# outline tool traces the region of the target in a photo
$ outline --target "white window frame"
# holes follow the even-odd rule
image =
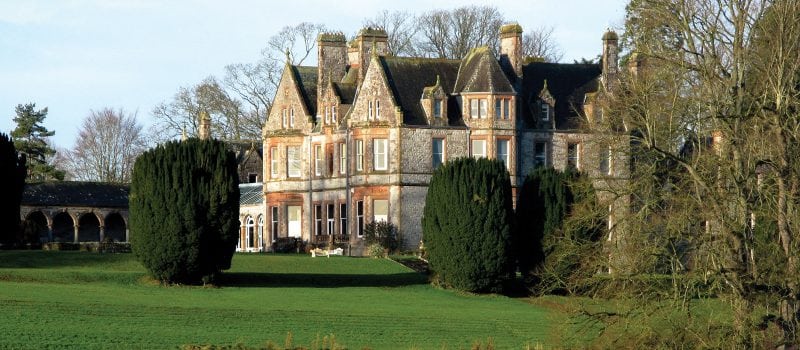
[[[290,128],[294,128],[295,126],[295,114],[293,106],[290,110],[290,123],[289,123]]]
[[[331,203],[329,203],[326,207],[326,212],[327,234],[329,235],[334,235],[335,233],[335,204]]]
[[[568,143],[567,146],[567,167],[569,167],[572,162],[571,160],[574,158],[574,168],[576,170],[580,170],[581,166],[581,158],[580,160],[581,147],[580,143]],[[574,146],[575,151],[574,152],[574,157],[570,154],[570,146]]]
[[[301,154],[299,146],[287,146],[287,156],[286,160],[287,164],[287,178],[296,178],[300,177],[302,172],[301,165],[300,154]]]
[[[373,218],[373,222],[379,222],[383,221],[385,222],[389,222],[389,203],[388,199],[374,199],[372,205]],[[380,207],[385,208],[385,213],[378,214],[378,209],[380,203]]]
[[[547,142],[543,141],[536,141],[534,144],[534,158],[535,166],[538,166],[539,163],[542,166],[548,166],[548,159],[547,155],[549,146]],[[542,151],[540,155],[537,151],[537,148],[540,144],[542,147]]]
[[[324,168],[323,149],[322,145],[320,144],[315,144],[314,147],[314,161],[315,175],[317,176],[321,176],[322,174],[322,169]]]
[[[346,174],[347,166],[347,147],[346,143],[339,143],[339,168],[340,174],[344,175]]]
[[[444,164],[445,158],[444,156],[445,152],[445,138],[432,138],[431,145],[432,161],[431,165],[433,170],[437,169],[440,166]],[[438,154],[436,151],[436,142],[440,142],[440,148]],[[438,159],[438,164],[436,163]]]
[[[549,121],[550,111],[550,106],[547,102],[543,101],[542,100],[540,108],[541,118],[542,121]]]
[[[278,148],[274,146],[270,148],[270,174],[271,178],[276,178],[279,176],[278,167],[279,161]]]
[[[510,105],[511,99],[509,98],[504,98],[503,101],[503,119],[507,120],[510,119],[511,113],[511,103]]]
[[[258,250],[262,252],[264,245],[263,239],[264,235],[264,217],[263,215],[259,215],[257,223],[257,230],[256,230],[258,237]]]
[[[270,231],[271,229],[271,234],[272,242],[275,242],[277,240],[279,228],[279,207],[275,206],[271,207],[271,226]]]
[[[340,235],[347,235],[348,233],[347,220],[347,204],[345,203],[340,203],[339,207],[340,223]]]
[[[388,170],[388,139],[373,139],[373,170],[380,171]]]
[[[362,140],[356,140],[356,170],[359,171],[363,171],[364,167],[363,168],[364,162],[364,141]]]
[[[337,106],[335,105],[334,104],[331,108],[332,117],[332,121],[334,124],[337,123]]]
[[[474,158],[486,158],[486,140],[482,139],[473,139],[471,140],[470,141],[470,155]],[[481,153],[476,153],[476,142],[480,143],[482,145],[481,148]]]
[[[602,147],[599,156],[600,160],[599,165],[599,170],[601,174],[606,175],[612,175],[612,159],[611,155],[612,153],[610,147]]]
[[[370,100],[368,102],[368,120],[372,120],[373,118],[373,102],[374,101]]]
[[[326,105],[324,111],[324,113],[325,123],[328,124],[330,123],[330,118],[329,109],[330,107]]]
[[[322,232],[323,228],[322,223],[322,205],[320,204],[316,204],[312,207],[314,207],[314,234],[315,236],[319,236],[323,234]]]
[[[475,119],[479,118],[479,104],[478,99],[471,99],[469,100],[470,104],[470,118]]]
[[[282,128],[285,129],[287,128],[287,110],[288,109],[284,108],[282,110]]]
[[[502,160],[506,167],[506,169],[510,171],[510,139],[505,139],[500,138],[496,140],[495,150],[496,154],[496,158]],[[505,148],[505,154],[501,153],[501,144],[504,144]]]
[[[482,98],[480,99],[479,100],[479,117],[482,118],[487,118],[488,116],[488,106],[487,99],[483,98]]]
[[[375,118],[376,120],[380,119],[381,115],[381,111],[380,100],[375,99]]]
[[[358,238],[359,237],[363,237],[364,233],[364,202],[365,201],[361,200],[356,202],[356,218],[357,227],[356,229]]]
[[[286,217],[287,227],[287,237],[293,237],[298,238],[302,237],[302,206],[286,206],[287,213]],[[291,218],[292,211],[296,211],[297,220],[296,220],[294,225],[292,225],[293,221],[292,222]],[[292,235],[292,228],[296,228],[296,232]]]
[[[255,248],[257,242],[255,234],[256,233],[255,228],[255,220],[251,216],[247,216],[245,222],[246,222],[245,239],[245,248],[248,250]]]

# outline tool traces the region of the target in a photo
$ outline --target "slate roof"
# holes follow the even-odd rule
[[[395,57],[380,57],[380,61],[385,71],[388,82],[396,101],[404,113],[404,124],[411,125],[423,125],[427,124],[424,110],[420,102],[424,88],[435,85],[438,75],[440,83],[445,92],[451,91],[457,78],[460,60]],[[460,108],[448,108],[449,112],[458,113]],[[455,114],[455,118],[460,117]]]
[[[317,94],[318,74],[317,67],[307,66],[291,66],[292,72],[294,74],[295,78],[299,85],[304,102],[311,116],[316,116],[317,110]]]
[[[456,93],[469,92],[480,92],[511,93],[515,92],[506,74],[500,66],[497,59],[488,47],[473,48],[462,61],[458,73],[458,78],[452,91]]]
[[[527,127],[534,127],[536,119],[531,110],[537,111],[539,95],[546,79],[549,92],[556,101],[554,112],[555,124],[556,129],[566,130],[575,129],[580,125],[582,106],[586,93],[595,92],[599,89],[598,79],[601,73],[601,65],[593,64],[564,64],[535,62],[526,64],[523,68],[523,76],[521,90],[522,106],[528,106],[521,108],[523,121],[527,123]]]
[[[259,205],[263,203],[264,196],[262,183],[250,183],[246,184],[239,184],[240,196],[240,206],[246,206]]]
[[[342,104],[352,104],[354,100],[355,94],[357,88],[355,84],[343,83],[333,83],[335,91],[340,98]]]
[[[241,164],[249,154],[250,149],[254,149],[263,160],[263,145],[260,141],[242,140],[235,141],[230,140],[224,142],[229,150],[235,153],[236,157],[237,164]]]
[[[65,181],[63,182],[51,182],[32,184],[27,184],[25,187],[21,204],[27,206],[65,206],[88,207],[119,208],[127,208],[130,186],[126,185],[92,182]]]

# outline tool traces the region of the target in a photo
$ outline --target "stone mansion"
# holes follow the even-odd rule
[[[582,128],[600,109],[595,100],[609,89],[617,74],[618,37],[611,31],[602,36],[602,59],[600,64],[567,64],[545,63],[522,57],[522,27],[512,24],[501,27],[499,54],[486,47],[474,48],[461,60],[399,57],[388,55],[387,33],[383,29],[365,28],[349,43],[341,33],[323,33],[318,36],[318,67],[286,65],[263,132],[263,201],[255,201],[254,216],[259,218],[258,230],[243,229],[239,250],[261,250],[280,237],[295,237],[311,242],[348,242],[353,248],[353,254],[359,253],[366,222],[383,220],[393,223],[399,230],[402,249],[417,249],[422,238],[421,221],[428,183],[435,169],[448,160],[465,156],[497,158],[505,162],[515,189],[536,166],[575,167],[597,178],[619,176],[624,169],[607,148],[591,146],[591,135]]]

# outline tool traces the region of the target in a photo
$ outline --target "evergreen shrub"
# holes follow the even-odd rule
[[[239,226],[238,216],[239,196],[237,166],[234,154],[227,149],[222,141],[190,139],[182,142],[169,142],[143,153],[136,161],[133,172],[129,202],[130,239],[133,252],[154,278],[164,283],[184,283],[193,284],[210,282],[220,271],[229,269],[238,238]]]

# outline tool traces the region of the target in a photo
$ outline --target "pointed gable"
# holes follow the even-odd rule
[[[459,60],[394,57],[382,57],[381,62],[394,98],[403,113],[403,123],[407,125],[427,125],[427,118],[420,100],[425,88],[436,84],[437,76],[439,77],[439,83],[445,92],[452,91],[458,72]],[[459,110],[458,108],[448,109],[456,114]],[[459,119],[460,115],[452,118]]]
[[[485,92],[496,93],[513,93],[515,92],[506,74],[501,67],[494,55],[488,47],[473,48],[462,61],[458,71],[458,75],[453,92],[458,93]]]
[[[317,111],[317,92],[318,76],[317,67],[307,66],[291,66],[292,72],[299,87],[307,110],[311,116],[315,116]]]

